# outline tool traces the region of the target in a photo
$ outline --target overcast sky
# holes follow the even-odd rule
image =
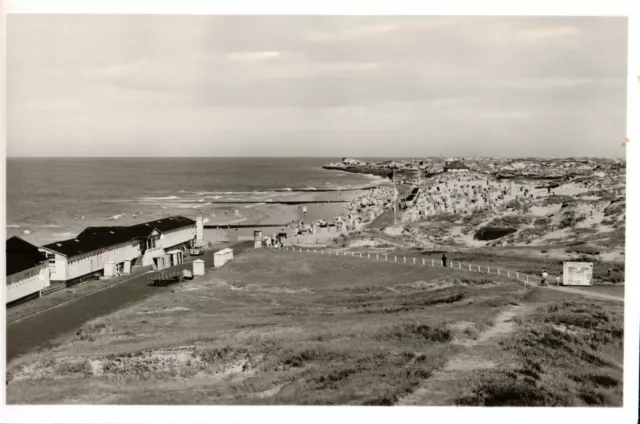
[[[12,15],[7,17],[8,156],[421,156],[623,156],[626,119],[627,18],[495,17],[397,17],[105,16]]]

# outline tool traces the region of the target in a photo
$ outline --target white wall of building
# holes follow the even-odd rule
[[[196,236],[196,226],[194,222],[194,225],[180,228],[166,232],[163,232],[159,241],[159,246],[164,248],[165,250],[194,239]]]
[[[46,264],[44,266],[36,267],[8,277],[8,280],[6,286],[6,303],[12,302],[29,295],[36,293],[50,285],[50,272]]]
[[[113,246],[112,248],[99,250],[82,255],[72,257],[67,259],[67,269],[66,280],[70,280],[95,272],[102,270],[107,262],[121,263],[127,260],[133,260],[141,255],[140,244],[132,241]]]
[[[110,262],[121,263],[127,260],[132,260],[142,255],[140,243],[136,241],[128,241],[111,247],[90,252],[68,258],[55,252],[46,251],[47,254],[55,253],[55,265],[50,265],[51,275],[51,280],[56,281],[68,281],[92,273],[103,270],[106,263]],[[192,240],[196,237],[196,226],[194,222],[194,225],[162,233],[155,249],[149,249],[145,255],[152,263],[152,257],[158,257],[164,255],[164,251],[181,244],[186,243]],[[151,263],[142,263],[143,267]],[[157,254],[150,254],[155,251]]]
[[[49,264],[50,276],[51,281],[65,281],[67,273],[67,260],[66,256],[56,253],[49,251],[44,251],[48,255],[53,253],[55,256],[55,264]]]

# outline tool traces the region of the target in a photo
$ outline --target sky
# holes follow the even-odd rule
[[[604,17],[311,16],[9,15],[7,19],[7,156],[233,156],[384,157],[447,156],[552,157],[585,156],[623,157],[626,122],[627,18]]]

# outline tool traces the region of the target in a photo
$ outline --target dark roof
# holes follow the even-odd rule
[[[77,255],[133,240],[148,237],[154,229],[164,232],[190,225],[194,225],[196,221],[180,216],[176,216],[129,226],[89,227],[82,231],[76,238],[63,241],[54,242],[42,247],[62,254],[68,257]]]
[[[164,232],[179,228],[186,226],[194,225],[196,221],[185,217],[179,216],[170,217],[135,225],[129,228],[157,228],[159,231]]]
[[[46,256],[41,252],[39,252],[37,247],[18,237],[12,237],[6,241],[6,256],[7,262],[6,275],[9,276],[36,266],[46,260]]]
[[[454,162],[447,163],[444,167],[445,170],[450,169],[469,169],[468,166],[465,165],[459,161],[452,161]]]

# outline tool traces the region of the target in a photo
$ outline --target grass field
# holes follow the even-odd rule
[[[364,259],[261,249],[243,254],[221,269],[211,270],[203,277],[180,285],[113,314],[88,323],[76,332],[58,339],[51,349],[24,355],[8,364],[7,402],[37,404],[317,404],[390,405],[406,402],[422,404],[516,404],[619,405],[621,401],[622,304],[585,300],[578,296],[536,288],[527,288],[496,275],[471,274],[455,270],[368,261]],[[504,395],[515,390],[519,395]]]

